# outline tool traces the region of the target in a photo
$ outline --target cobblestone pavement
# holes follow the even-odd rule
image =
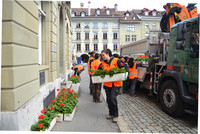
[[[137,97],[132,97],[125,93],[121,95],[118,96],[118,103],[120,115],[123,119],[129,129],[134,133],[187,133],[189,134],[194,133],[198,133],[197,130],[197,116],[189,115],[191,114],[186,114],[182,117],[176,118],[171,117],[164,113],[161,109],[158,102],[156,101],[156,97],[150,97],[147,95],[148,91],[144,89],[140,89],[136,91]]]

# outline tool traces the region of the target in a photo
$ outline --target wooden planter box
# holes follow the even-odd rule
[[[56,118],[56,122],[62,122],[63,120],[63,114],[57,114]]]
[[[72,84],[71,89],[73,89],[73,91],[78,93],[79,91],[80,83],[75,83],[77,84]]]
[[[102,78],[99,76],[92,76],[92,82],[95,83],[111,82],[118,81],[122,81],[126,80],[128,76],[128,71],[127,73],[123,73],[115,74],[111,77],[109,75],[105,75],[105,76],[106,77]]]
[[[50,124],[49,128],[44,131],[51,131],[51,130],[54,126],[56,123],[56,118],[53,118],[53,119]]]
[[[75,107],[71,114],[64,114],[64,121],[72,121],[76,110],[76,105]]]

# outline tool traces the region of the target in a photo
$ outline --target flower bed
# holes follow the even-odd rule
[[[68,89],[63,88],[60,92],[60,89],[57,89],[59,92],[55,100],[54,99],[52,100],[50,105],[46,108],[41,111],[42,114],[38,117],[39,121],[31,126],[31,130],[34,131],[44,131],[49,128],[52,121],[54,117],[59,116],[59,114],[63,115],[64,114],[71,114],[75,108],[77,103],[78,103],[78,93],[77,93],[72,90],[68,88]],[[58,121],[62,121],[63,117],[62,115],[59,120],[59,118],[55,119]]]
[[[76,83],[80,83],[80,77],[75,75],[73,75],[67,80],[70,81],[71,81],[76,84]]]
[[[71,114],[66,114],[62,115],[64,116],[64,121],[72,121],[76,110],[76,106]]]

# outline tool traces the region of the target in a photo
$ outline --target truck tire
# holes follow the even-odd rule
[[[183,115],[184,111],[184,107],[183,102],[181,98],[181,96],[178,89],[178,86],[175,81],[171,80],[168,80],[164,82],[161,87],[160,97],[161,105],[163,109],[164,112],[171,116],[175,117]]]

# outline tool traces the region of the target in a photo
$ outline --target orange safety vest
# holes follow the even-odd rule
[[[77,68],[77,72],[81,70],[83,70],[83,66],[79,65],[78,65],[74,67],[73,70]]]
[[[130,68],[129,66],[129,76],[128,74],[129,78],[130,79],[138,78],[138,73],[136,68],[136,64],[135,62],[133,68]]]
[[[95,71],[96,70],[98,70],[99,66],[101,63],[102,62],[98,60],[94,60],[91,64],[91,69]],[[93,72],[92,74],[94,74]]]
[[[104,62],[103,60],[102,65],[103,70],[107,70],[109,73],[109,70],[116,67],[118,58],[115,58],[111,61],[110,66],[108,66],[110,65]],[[122,85],[122,81],[117,81],[113,82],[104,82],[104,86],[108,87],[112,87],[112,86],[114,82],[114,86],[117,87],[121,87]]]
[[[94,59],[94,57],[90,57],[88,61],[88,74],[91,75],[91,73],[90,68],[91,70],[90,60]]]

